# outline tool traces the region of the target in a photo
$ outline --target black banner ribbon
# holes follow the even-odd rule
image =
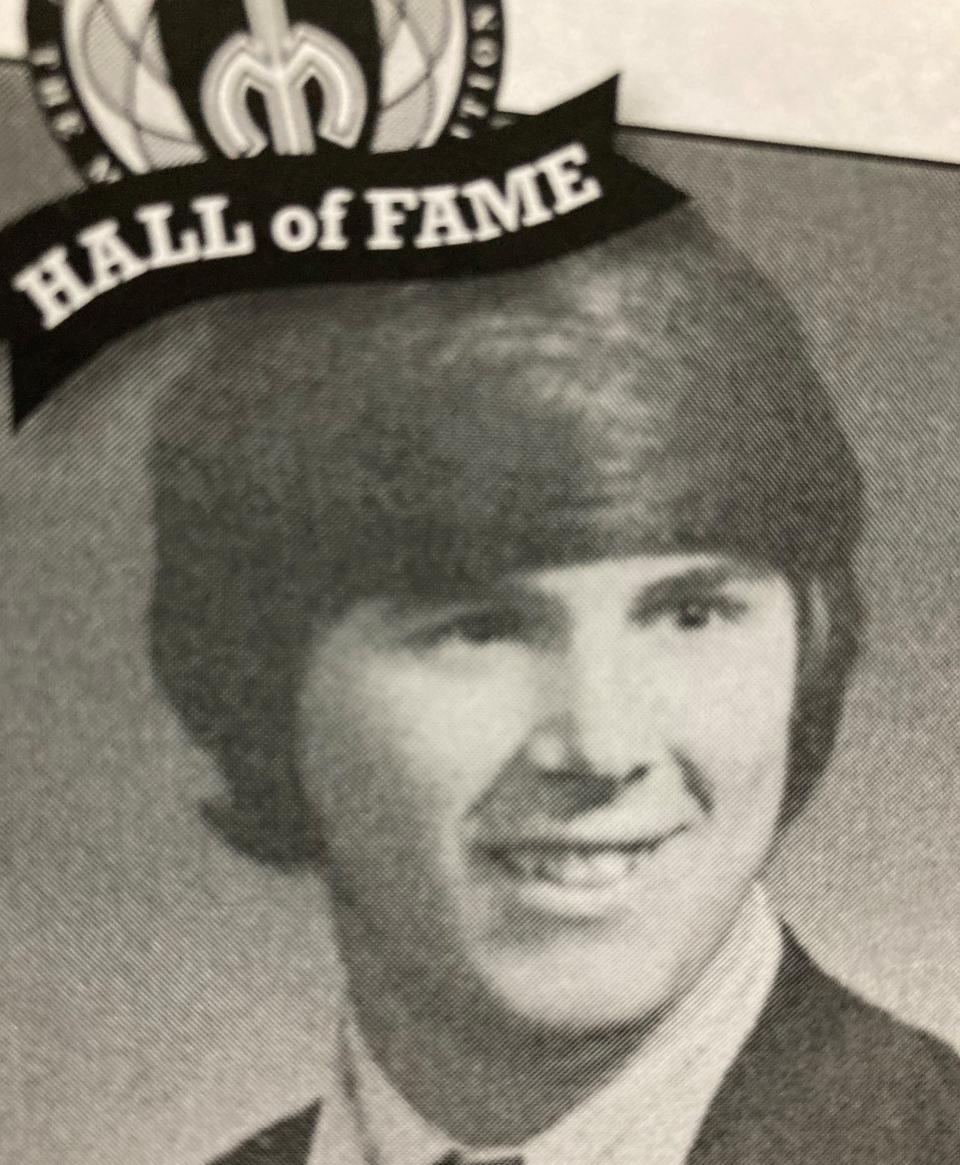
[[[503,128],[425,149],[391,154],[369,154],[322,143],[315,155],[212,161],[124,179],[51,203],[0,232],[0,329],[11,344],[14,426],[19,425],[68,377],[110,340],[175,307],[236,290],[325,282],[453,277],[526,266],[575,250],[665,211],[686,195],[614,150],[616,78],[580,96],[539,115],[519,117]]]

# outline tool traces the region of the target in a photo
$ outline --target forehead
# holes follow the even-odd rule
[[[419,589],[374,595],[361,604],[387,615],[401,616],[439,605],[521,599],[545,600],[588,610],[616,604],[631,604],[639,595],[668,588],[709,590],[735,584],[748,585],[782,578],[776,568],[762,562],[720,552],[648,552],[554,566],[508,572],[486,583],[458,588]]]
[[[587,562],[547,567],[510,574],[502,581],[506,587],[532,591],[559,598],[581,595],[611,596],[626,595],[669,581],[681,581],[704,586],[718,586],[734,582],[753,582],[775,575],[774,567],[736,555],[708,552],[648,552]]]

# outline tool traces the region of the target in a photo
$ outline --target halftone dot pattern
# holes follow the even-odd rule
[[[201,161],[206,155],[186,117],[179,97],[172,84],[163,50],[155,0],[78,0],[67,14],[75,84],[92,120],[128,169],[138,173]],[[460,88],[466,35],[462,5],[456,0],[374,0],[383,53],[381,72],[382,93],[373,145],[376,151],[402,150],[428,145],[442,132]]]
[[[130,168],[139,172],[196,162],[203,158],[204,153],[183,113],[179,99],[170,82],[161,44],[155,5],[141,0],[134,6],[119,7],[117,0],[96,0],[81,16],[78,41],[85,68],[83,74],[89,86],[90,110],[95,118],[100,110],[120,117],[132,130],[123,159]]]
[[[382,75],[384,86],[374,143],[376,150],[408,149],[436,135],[438,118],[444,118],[456,95],[461,55],[457,51],[462,40],[462,8],[449,0],[375,0],[384,56]]]
[[[209,762],[190,745],[155,690],[146,657],[143,623],[153,561],[144,456],[150,403],[173,369],[151,366],[148,345],[133,337],[45,407],[18,437],[0,436],[0,641],[2,846],[0,850],[0,974],[0,1158],[24,1165],[196,1165],[323,1091],[340,978],[316,880],[275,874],[235,858],[200,822],[196,803],[219,787]],[[776,860],[776,892],[788,919],[825,966],[872,998],[960,1044],[960,951],[958,661],[956,620],[960,355],[954,309],[960,290],[957,170],[703,141],[630,137],[631,152],[701,199],[713,224],[781,283],[801,312],[813,349],[868,471],[870,520],[861,572],[871,615],[864,658],[852,691],[840,746],[824,786]],[[35,110],[22,72],[0,69],[6,142],[1,214],[7,219],[77,182]]]

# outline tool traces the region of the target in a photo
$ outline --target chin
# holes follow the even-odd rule
[[[585,1032],[654,1022],[685,994],[700,965],[690,968],[684,958],[672,952],[658,952],[653,959],[633,951],[599,950],[594,957],[585,958],[582,952],[564,953],[552,952],[550,956],[499,958],[485,968],[484,978],[487,994],[495,999],[499,1009],[518,1021],[557,1032]]]
[[[665,1012],[672,992],[669,988],[658,994],[642,991],[600,996],[596,993],[587,994],[574,983],[567,989],[556,987],[548,994],[544,992],[503,1000],[514,1020],[548,1034],[578,1035],[631,1027],[653,1026]]]
[[[678,909],[668,918],[663,910],[644,911],[624,927],[564,928],[534,941],[508,942],[476,953],[481,957],[473,961],[485,985],[485,993],[499,1002],[499,1008],[520,1020],[553,1029],[577,1031],[657,1022],[685,998],[709,965],[735,921],[736,901],[710,904],[711,909]]]

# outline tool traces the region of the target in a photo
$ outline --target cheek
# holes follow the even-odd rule
[[[410,770],[413,781],[467,808],[486,790],[518,748],[525,735],[528,718],[529,690],[521,668],[480,669],[468,675],[413,668],[385,678],[378,691],[378,703],[388,749]]]
[[[301,708],[303,749],[302,766],[306,792],[325,818],[349,818],[352,832],[377,833],[398,829],[409,837],[415,829],[421,837],[456,825],[491,784],[520,745],[526,733],[529,687],[518,668],[467,676],[413,666],[384,666],[380,661],[359,659],[310,676]]]
[[[716,793],[757,795],[764,788],[777,798],[784,782],[795,687],[795,650],[792,630],[757,640],[748,639],[727,649],[705,652],[702,657],[684,662],[660,689],[665,721],[672,726],[671,744],[694,764]]]

